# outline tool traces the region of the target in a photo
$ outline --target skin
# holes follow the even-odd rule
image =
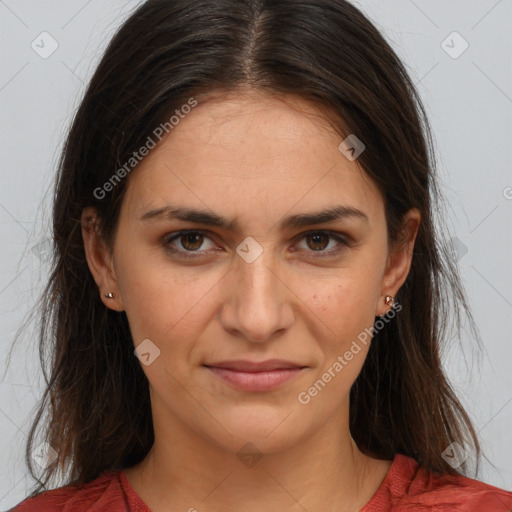
[[[389,310],[383,298],[396,294],[409,272],[420,213],[413,208],[404,219],[405,242],[399,246],[388,245],[383,197],[355,160],[350,162],[337,148],[342,140],[317,108],[298,97],[281,98],[250,90],[235,94],[214,94],[194,108],[130,175],[112,251],[90,225],[95,210],[86,207],[83,213],[83,236],[88,263],[106,307],[126,312],[135,346],[149,338],[161,354],[143,369],[149,381],[155,436],[154,448],[140,464],[124,471],[131,485],[152,511],[326,511],[357,511],[369,501],[386,475],[392,461],[381,461],[362,454],[349,432],[349,391],[361,369],[369,343],[306,405],[296,398],[321,377],[375,319]],[[232,359],[261,361],[274,358],[283,359],[308,367],[290,381],[273,390],[257,392],[236,390],[202,365]],[[144,213],[169,204],[207,210],[240,224],[236,231],[174,219],[139,220]],[[305,227],[280,229],[280,221],[289,215],[314,212],[340,204],[363,210],[368,220],[352,217]],[[254,238],[264,252],[250,264],[235,251],[248,236]],[[249,441],[262,456],[249,467],[236,454]],[[209,232],[190,241],[179,237],[165,246],[165,235],[198,228]],[[318,240],[304,235],[310,230],[335,232],[351,239],[347,246],[326,235]],[[198,258],[184,258],[170,252],[169,248],[192,252],[204,251]],[[337,247],[339,253],[326,257],[317,256]],[[104,298],[106,291],[115,293],[115,299]]]

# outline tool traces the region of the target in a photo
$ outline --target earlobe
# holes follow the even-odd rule
[[[118,311],[124,311],[124,306],[120,297],[120,293],[114,268],[112,262],[112,256],[111,252],[105,243],[100,233],[97,213],[93,207],[87,207],[83,209],[81,220],[84,249],[88,266],[98,287],[98,292],[104,304],[111,309]]]

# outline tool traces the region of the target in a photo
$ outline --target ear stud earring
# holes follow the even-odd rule
[[[111,299],[113,299],[115,296],[115,294],[111,292],[109,292],[104,294],[106,298]]]
[[[394,297],[389,295],[386,295],[385,300],[386,305],[390,306],[392,309],[394,305]]]

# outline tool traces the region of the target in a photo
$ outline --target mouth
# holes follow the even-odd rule
[[[239,390],[248,391],[269,391],[277,388],[292,380],[308,367],[288,361],[274,359],[260,362],[242,360],[230,361],[225,361],[202,365],[217,377]]]

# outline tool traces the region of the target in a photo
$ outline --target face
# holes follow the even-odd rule
[[[375,316],[386,314],[385,295],[395,295],[409,271],[411,245],[396,254],[389,252],[383,197],[355,161],[350,161],[337,149],[342,140],[321,113],[305,101],[288,96],[285,100],[250,91],[244,94],[215,96],[199,104],[175,126],[168,138],[145,158],[129,177],[112,253],[105,254],[105,265],[96,259],[85,235],[89,264],[102,293],[114,290],[115,300],[103,299],[108,307],[126,311],[135,346],[140,348],[142,367],[149,381],[155,424],[178,425],[214,444],[236,451],[248,441],[267,453],[290,447],[316,434],[331,418],[348,425],[348,393],[362,366],[371,341],[360,334],[374,325]]]

